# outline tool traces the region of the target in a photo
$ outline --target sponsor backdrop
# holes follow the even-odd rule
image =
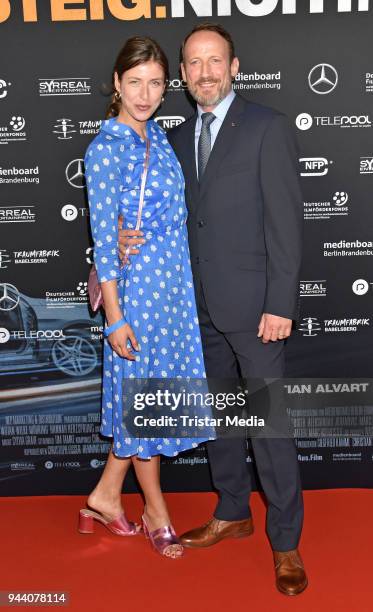
[[[7,57],[0,70],[0,251],[1,495],[13,495],[87,492],[97,480],[111,442],[99,435],[102,314],[93,316],[87,305],[87,278],[92,255],[83,161],[85,149],[100,127],[108,101],[112,63],[127,36],[147,33],[159,40],[170,58],[171,76],[167,95],[156,119],[166,130],[194,112],[178,70],[179,42],[195,23],[207,20],[219,21],[232,32],[241,64],[234,86],[239,94],[287,113],[301,143],[299,169],[303,188],[305,235],[301,287],[301,320],[287,347],[288,377],[285,390],[296,433],[304,487],[373,486],[371,420],[372,393],[373,203],[373,62],[371,54],[372,2],[365,0],[260,0],[140,0],[136,2],[121,0],[25,0],[17,2],[0,1],[0,26],[3,55]],[[162,474],[165,490],[208,490],[211,486],[204,449],[163,461]],[[130,476],[127,490],[136,489]]]

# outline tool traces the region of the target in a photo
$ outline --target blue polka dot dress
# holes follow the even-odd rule
[[[141,226],[146,243],[141,246],[139,254],[132,256],[130,265],[121,270],[118,254],[118,215],[123,214],[126,228],[134,229],[136,224],[146,143],[131,127],[113,118],[103,121],[101,130],[88,147],[85,158],[85,165],[92,237],[94,242],[94,259],[100,283],[116,279],[123,316],[132,327],[141,350],[135,353],[137,361],[130,361],[119,356],[104,338],[104,350],[101,435],[113,437],[113,453],[119,457],[137,456],[144,459],[157,455],[176,456],[179,452],[193,448],[210,438],[135,438],[130,436],[123,421],[122,390],[123,379],[170,378],[205,378],[205,373],[190,263],[186,222],[187,213],[184,196],[184,179],[180,165],[162,129],[153,119],[147,122],[147,136],[150,140],[150,155]]]

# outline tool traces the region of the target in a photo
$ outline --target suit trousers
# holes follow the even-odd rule
[[[258,438],[253,437],[251,441],[257,472],[268,503],[266,525],[267,531],[273,550],[286,551],[296,548],[300,538],[303,521],[303,497],[296,449],[294,438]],[[257,336],[257,332],[221,332],[214,325],[208,311],[202,284],[198,282],[196,297],[207,378],[223,379],[252,378],[278,378],[284,375],[284,345],[282,341],[263,343]],[[251,515],[248,503],[252,487],[251,479],[246,459],[247,455],[247,439],[237,438],[222,438],[206,443],[213,483],[219,494],[219,500],[213,516],[218,519],[232,521],[245,519]]]

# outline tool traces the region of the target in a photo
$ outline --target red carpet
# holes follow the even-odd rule
[[[144,537],[128,538],[113,535],[96,522],[94,535],[82,535],[77,532],[78,509],[86,502],[84,496],[67,496],[0,498],[2,512],[1,531],[2,566],[0,591],[68,591],[70,595],[69,611],[101,611],[105,610],[162,612],[166,610],[211,611],[262,611],[363,612],[372,610],[373,585],[371,552],[373,548],[373,493],[367,490],[305,491],[305,525],[300,549],[308,572],[309,587],[303,594],[292,598],[280,594],[275,589],[271,550],[264,534],[265,507],[259,495],[254,493],[251,503],[256,529],[253,536],[240,540],[224,541],[212,548],[201,550],[187,550],[184,558],[175,561],[161,558],[152,550]],[[215,505],[214,494],[168,494],[167,499],[177,532],[199,524],[209,518]],[[124,495],[124,502],[129,519],[140,519],[142,505],[139,495]],[[17,609],[31,609],[22,606]]]

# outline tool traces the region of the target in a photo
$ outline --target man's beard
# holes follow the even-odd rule
[[[207,95],[199,94],[197,88],[199,84],[198,82],[194,87],[189,89],[190,93],[195,100],[201,107],[205,107],[216,106],[224,99],[229,92],[231,84],[223,81],[218,89],[217,93],[213,95]]]

